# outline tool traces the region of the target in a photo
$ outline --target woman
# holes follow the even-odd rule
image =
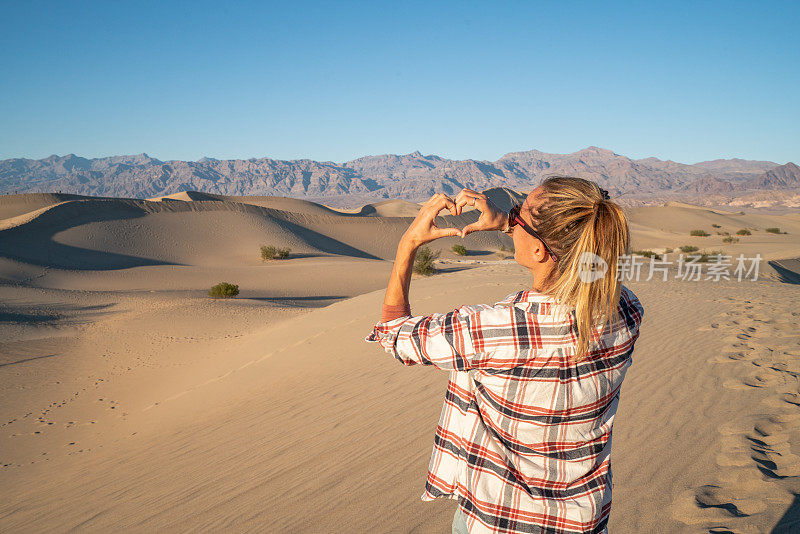
[[[629,231],[624,213],[595,182],[571,177],[551,177],[529,194],[523,204],[504,214],[482,194],[464,188],[454,200],[440,193],[431,197],[401,239],[386,294],[382,317],[366,340],[375,341],[405,365],[424,364],[451,371],[445,400],[436,434],[423,500],[445,497],[460,500],[453,522],[453,532],[534,533],[606,532],[610,510],[612,482],[610,461],[611,432],[621,387],[638,335],[643,309],[635,295],[617,281],[617,258],[628,251]],[[496,230],[506,231],[514,240],[515,260],[533,274],[532,288],[510,295],[493,305],[467,305],[445,314],[412,317],[407,298],[416,248],[441,237]],[[478,221],[461,230],[437,228],[434,217],[446,207],[455,216],[468,204],[481,211]]]

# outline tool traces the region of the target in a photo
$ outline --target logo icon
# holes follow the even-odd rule
[[[608,270],[608,264],[604,259],[589,251],[585,251],[579,256],[578,263],[578,276],[581,281],[588,284],[603,278]]]

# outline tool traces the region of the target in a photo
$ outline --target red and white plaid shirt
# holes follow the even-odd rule
[[[422,499],[426,501],[441,497],[459,499],[471,533],[549,533],[606,532],[611,503],[612,479],[610,461],[612,425],[619,401],[620,390],[639,332],[644,309],[632,291],[622,286],[618,320],[603,329],[588,358],[578,364],[570,361],[577,347],[577,328],[574,311],[564,311],[547,295],[532,291],[514,293],[494,305],[464,305],[449,313],[424,316],[405,316],[377,323],[365,341],[375,341],[405,365],[424,364],[451,371]]]

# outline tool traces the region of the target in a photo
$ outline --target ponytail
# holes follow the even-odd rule
[[[579,178],[557,176],[546,179],[541,186],[543,202],[537,214],[531,213],[537,231],[542,235],[559,259],[553,272],[544,285],[544,290],[560,304],[573,309],[577,325],[577,341],[576,360],[581,361],[590,355],[592,342],[596,341],[605,325],[616,321],[621,288],[617,275],[618,257],[629,252],[629,230],[626,216],[620,207],[609,199],[607,193],[593,182]]]

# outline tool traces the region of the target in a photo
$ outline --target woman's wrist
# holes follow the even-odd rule
[[[417,252],[415,251],[422,245],[416,243],[410,238],[405,235],[400,239],[398,246],[398,252],[408,253],[409,254]]]

